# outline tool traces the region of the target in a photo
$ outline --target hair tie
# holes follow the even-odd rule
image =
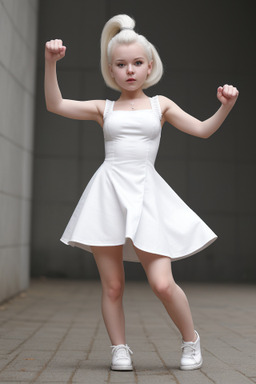
[[[129,27],[122,27],[120,30],[120,32],[124,30],[135,30],[133,28]]]

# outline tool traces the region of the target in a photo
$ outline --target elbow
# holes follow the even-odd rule
[[[200,122],[200,125],[198,131],[198,136],[203,139],[208,139],[212,134],[212,132],[207,129],[208,128],[204,126],[204,122]]]
[[[49,112],[53,112],[53,107],[48,101],[47,103],[47,99],[45,102],[46,110]]]
[[[46,102],[46,107],[47,111],[53,113],[58,114],[58,110],[57,106]]]
[[[48,112],[52,112],[52,110],[50,106],[46,104],[46,109]]]
[[[211,137],[211,133],[207,133],[203,132],[200,137],[203,139],[207,139]]]

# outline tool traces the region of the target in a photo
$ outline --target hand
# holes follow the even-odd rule
[[[53,62],[55,62],[61,59],[65,56],[66,48],[63,44],[62,40],[56,39],[54,40],[53,40],[46,42],[45,47],[45,60]]]
[[[217,93],[217,97],[220,102],[224,105],[228,105],[232,107],[235,103],[238,97],[239,93],[239,92],[236,87],[231,86],[233,85],[227,85],[227,84],[222,87],[218,87]]]

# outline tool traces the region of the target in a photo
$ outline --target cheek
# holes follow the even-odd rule
[[[111,67],[110,72],[112,78],[116,79],[121,77],[122,75],[122,71],[118,68],[119,69]]]
[[[151,71],[148,69],[144,69],[142,73],[141,72],[141,76],[142,76],[146,79],[149,75]]]

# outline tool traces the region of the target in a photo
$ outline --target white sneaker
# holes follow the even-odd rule
[[[195,342],[182,342],[182,353],[180,369],[183,370],[192,370],[199,369],[202,365],[203,362],[201,353],[200,344],[200,339],[199,334],[195,331],[197,338]]]
[[[131,357],[130,355],[134,353],[131,350],[128,346],[129,345],[119,344],[121,345],[111,346],[112,350],[112,359],[111,368],[112,370],[129,371],[133,370],[132,362]]]

